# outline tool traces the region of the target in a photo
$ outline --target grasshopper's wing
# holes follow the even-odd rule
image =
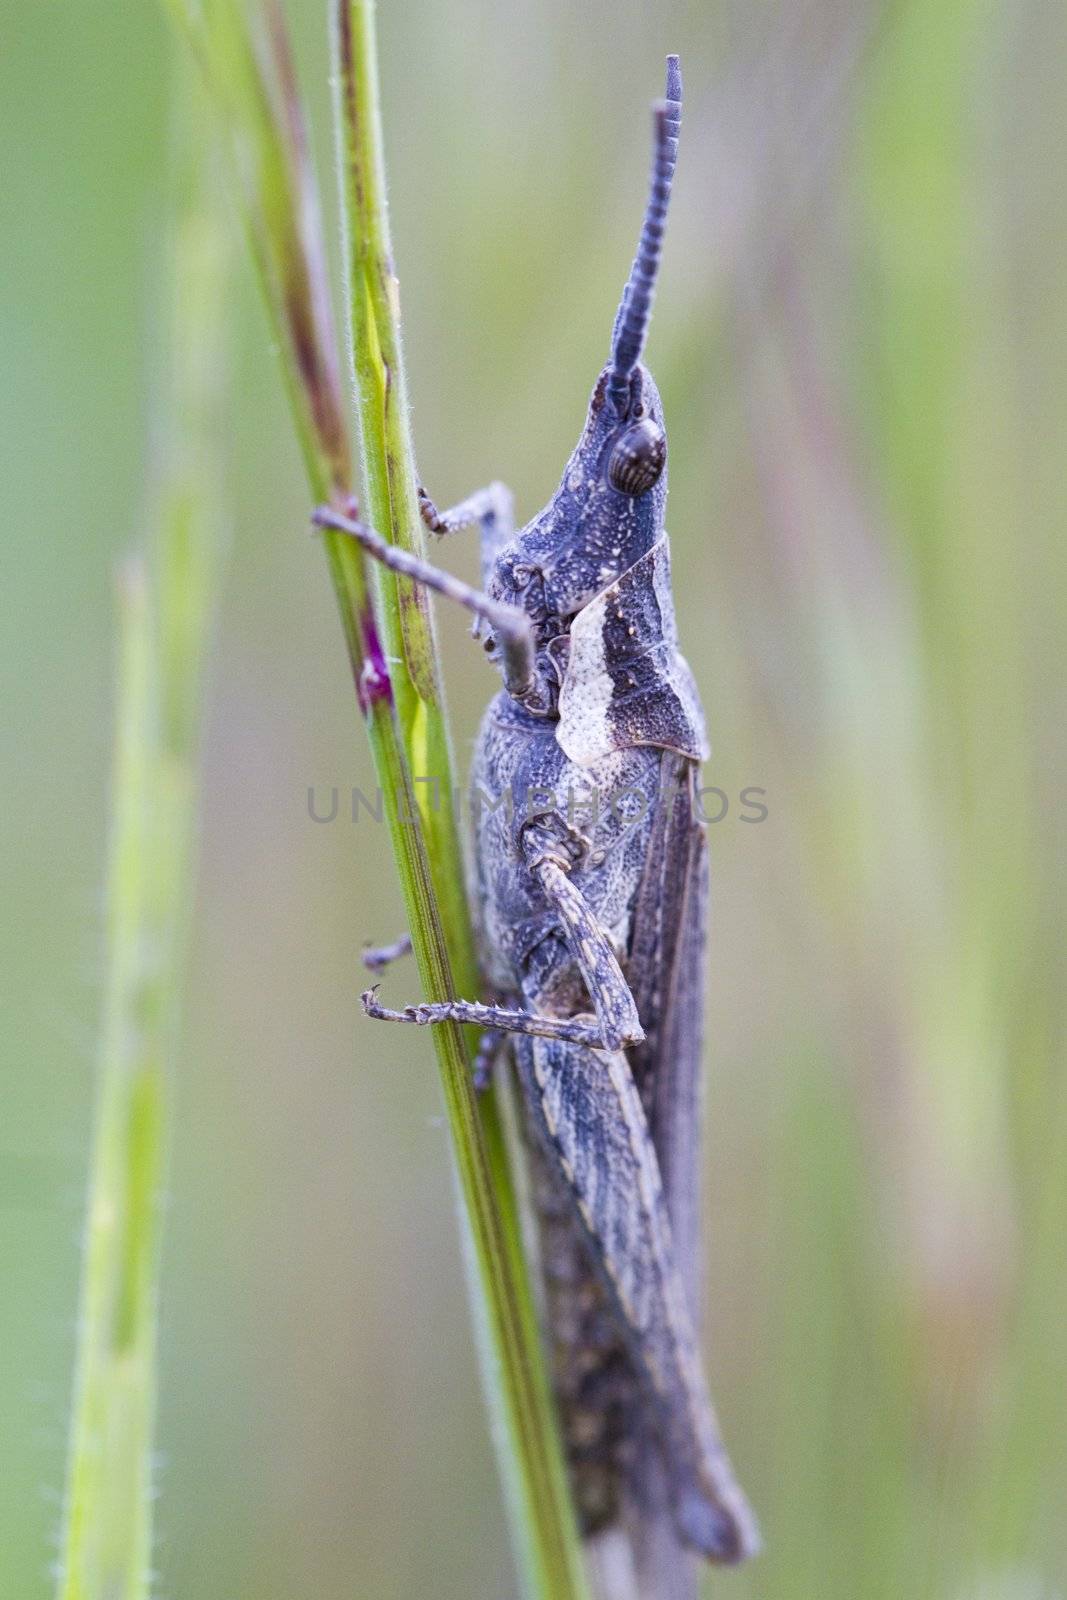
[[[676,1263],[687,1288],[694,1322],[699,1320],[703,1006],[708,894],[708,858],[705,827],[696,812],[696,764],[667,752],[663,761],[659,796],[645,868],[636,903],[628,967],[639,1016],[647,1039],[629,1054],[658,1158],[671,1224]]]
[[[628,969],[646,1040],[629,1054],[659,1164],[678,1269],[694,1324],[699,1327],[701,1274],[700,1237],[703,1009],[709,870],[705,828],[695,812],[696,764],[669,752],[664,755],[657,808],[643,876],[636,903]],[[670,1465],[652,1440],[638,1448],[622,1516],[636,1577],[634,1593],[662,1595],[668,1600],[695,1600],[698,1573],[691,1551],[679,1542],[671,1511]],[[642,1432],[650,1426],[638,1416],[636,1426]]]
[[[641,1396],[671,1462],[666,1487],[675,1522],[686,1542],[714,1561],[740,1561],[757,1547],[754,1523],[725,1455],[701,1369],[686,1290],[675,1267],[669,1218],[647,1122],[625,1053],[599,1051],[526,1034],[514,1042],[527,1103],[555,1170],[561,1176],[589,1245],[591,1258],[615,1315],[615,1324],[639,1379]]]

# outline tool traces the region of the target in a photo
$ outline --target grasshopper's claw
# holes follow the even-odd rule
[[[376,1020],[403,1021],[416,1021],[415,1007],[410,1006],[398,1011],[385,1007],[378,1002],[377,997],[380,985],[376,984],[361,994],[361,1002],[366,1015]]]

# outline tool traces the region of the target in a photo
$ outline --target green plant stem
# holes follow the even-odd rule
[[[482,1132],[463,1031],[450,1025],[433,1029],[468,1232],[468,1272],[481,1341],[485,1386],[497,1425],[494,1429],[520,1563],[531,1594],[555,1600],[586,1594],[582,1559],[533,1310],[498,1109],[487,1102]],[[345,227],[350,346],[357,389],[366,512],[373,526],[392,542],[421,554],[423,543],[399,326],[399,295],[389,234],[372,0],[337,0],[334,72],[342,210]],[[394,836],[415,951],[426,996],[434,1000],[478,992],[479,978],[462,879],[462,861],[452,803],[451,757],[432,626],[424,597],[411,582],[387,571],[380,574],[381,618],[398,728],[409,772],[432,778],[435,803],[421,802],[426,850],[412,848],[419,830],[403,828]]]
[[[58,1592],[61,1600],[143,1600],[150,1590],[152,1444],[155,1406],[158,1280],[162,1185],[166,1158],[167,1094],[192,874],[200,688],[205,641],[211,613],[218,529],[217,442],[218,358],[223,259],[213,201],[205,192],[205,153],[192,132],[195,117],[182,117],[183,191],[171,254],[175,283],[164,472],[156,486],[156,541],[152,561],[132,562],[120,583],[120,641],[107,928],[108,973],[88,1199],[75,1392]]]

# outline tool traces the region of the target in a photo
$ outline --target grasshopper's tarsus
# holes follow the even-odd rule
[[[418,486],[420,514],[427,529],[437,536],[447,536],[477,525],[480,535],[480,569],[483,589],[488,586],[500,550],[513,538],[515,530],[513,497],[509,488],[501,481],[495,481],[484,488],[477,490],[449,509],[440,511],[422,484]],[[473,637],[480,638],[482,631],[482,619],[476,615],[471,631]]]
[[[472,1065],[472,1075],[475,1091],[480,1094],[487,1090],[491,1084],[493,1071],[504,1047],[506,1036],[502,1029],[490,1028],[482,1032]]]
[[[365,946],[362,955],[363,964],[369,971],[376,972],[381,971],[396,961],[412,953],[412,943],[410,933],[405,933],[391,944],[380,946]]]
[[[497,542],[507,542],[514,534],[514,504],[510,490],[501,481],[495,481],[483,488],[476,490],[452,507],[441,512],[423,485],[418,486],[420,515],[428,530],[438,535],[453,534],[478,525],[484,538],[491,535]]]
[[[378,989],[376,985],[361,995],[365,1015],[375,1020],[430,1025],[449,1021],[474,1025],[501,1033],[531,1035],[577,1045],[600,1051],[614,1047],[605,1044],[596,1020],[585,1021],[579,1018],[559,1018],[539,1015],[529,1011],[458,999],[440,1002],[419,1002],[396,1010],[381,1005],[377,999]]]
[[[475,1091],[481,1093],[489,1088],[496,1062],[503,1050],[506,1038],[505,1029],[489,1025],[481,1034],[471,1068]],[[419,1022],[426,1019],[419,1016],[419,1008],[414,1006],[392,1011],[380,1005],[377,999],[378,986],[376,985],[361,996],[365,1013],[376,1020]],[[410,953],[410,936],[406,935],[391,946],[369,949],[364,955],[364,963],[373,970],[380,970],[397,956]]]

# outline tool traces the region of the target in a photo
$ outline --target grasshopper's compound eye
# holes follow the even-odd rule
[[[654,485],[661,474],[666,458],[666,437],[662,428],[649,418],[644,418],[625,429],[612,448],[608,464],[608,479],[612,487],[624,494],[633,497],[642,495]]]

